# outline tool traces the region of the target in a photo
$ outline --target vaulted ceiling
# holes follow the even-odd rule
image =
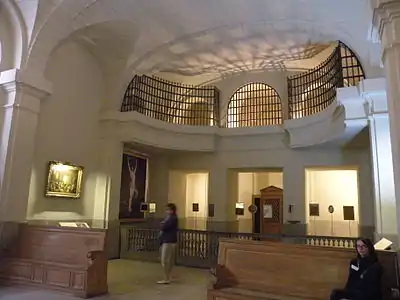
[[[311,59],[331,46],[333,41],[342,40],[356,52],[364,63],[375,61],[378,54],[374,52],[368,39],[368,34],[372,18],[372,13],[367,0],[286,0],[282,1],[272,0],[161,0],[58,0],[52,2],[52,10],[44,18],[44,27],[57,23],[61,15],[65,15],[65,22],[70,22],[75,31],[70,37],[80,42],[106,66],[123,65],[133,73],[156,74],[160,72],[166,72],[184,76],[192,76],[202,74],[216,74],[223,75],[238,72],[265,69],[277,69],[282,70],[302,67],[297,61]],[[45,10],[46,1],[42,1],[42,10]],[[310,66],[315,65],[319,61],[314,61]]]

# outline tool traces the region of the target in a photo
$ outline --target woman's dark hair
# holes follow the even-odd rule
[[[367,238],[358,238],[357,241],[361,241],[367,247],[368,251],[368,257],[374,261],[378,261],[378,259],[376,251],[374,246],[371,240]],[[360,258],[362,258],[361,257],[357,249],[357,242],[355,246],[356,247],[357,257]]]
[[[174,215],[175,213],[176,215],[176,209],[177,211],[176,205],[172,203],[168,203],[166,206],[166,208],[172,211]]]

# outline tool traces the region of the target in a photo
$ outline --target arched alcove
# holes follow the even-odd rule
[[[228,105],[227,125],[229,128],[242,127],[249,127],[275,125],[282,124],[283,120],[282,102],[279,95],[274,88],[264,83],[250,83],[243,86],[236,91],[231,98]]]

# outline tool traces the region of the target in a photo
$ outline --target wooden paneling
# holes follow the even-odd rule
[[[344,287],[348,274],[349,263],[355,254],[354,249],[346,249],[287,244],[278,242],[268,242],[229,240],[220,240],[218,264],[216,271],[216,282],[213,289],[209,289],[209,299],[217,299],[221,297],[228,299],[280,299],[276,296],[289,297],[288,299],[328,299],[333,288],[339,288]],[[384,251],[379,253],[380,260],[385,270],[385,276],[382,280],[387,300],[392,288],[398,288],[398,274],[397,253]]]
[[[107,293],[107,259],[105,249],[106,231],[92,229],[38,226],[24,224],[20,226],[18,238],[12,248],[1,261],[0,276],[0,281],[10,284],[14,283],[39,286],[41,288],[55,290],[72,294],[83,298],[100,295]]]

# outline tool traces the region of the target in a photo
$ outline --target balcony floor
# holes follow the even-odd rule
[[[206,288],[209,278],[207,270],[202,270],[178,267],[174,271],[173,276],[174,280],[171,285],[157,285],[156,282],[160,279],[161,269],[158,264],[125,260],[114,260],[109,263],[108,277],[109,287],[109,294],[104,296],[93,298],[91,299],[118,300],[132,299],[155,300],[173,300],[187,299],[196,300],[206,300]],[[49,292],[16,287],[0,287],[0,300],[69,300],[80,299],[75,297]]]

